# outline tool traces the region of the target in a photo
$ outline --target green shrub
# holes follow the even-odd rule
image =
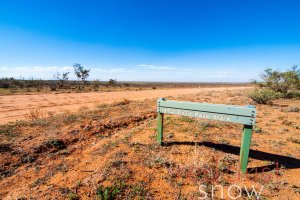
[[[105,186],[101,185],[97,188],[96,197],[101,200],[111,200],[118,199],[122,192],[125,192],[126,187],[127,187],[126,183],[122,180],[118,180],[120,179],[116,180],[115,180],[113,184],[110,186]]]
[[[100,82],[97,78],[97,80],[95,80],[92,82],[92,86],[94,90],[94,91],[98,91],[100,86]]]
[[[116,86],[117,84],[117,80],[115,79],[109,79],[108,83],[106,83],[110,86]]]
[[[189,122],[190,123],[196,121],[194,119],[184,116],[183,115],[180,119],[180,121],[185,122]]]
[[[76,194],[72,192],[69,192],[68,195],[68,199],[71,200],[78,200],[79,198],[80,197]]]
[[[289,92],[288,92],[286,96],[288,98],[298,99],[299,101],[300,97],[300,91],[295,91],[297,90]]]
[[[272,104],[272,100],[279,98],[291,98],[300,99],[300,71],[297,65],[296,65],[289,69],[283,72],[278,70],[274,70],[268,67],[261,75],[261,82],[255,80],[252,82],[261,88],[261,90],[256,90],[249,94],[249,97],[257,103],[262,104]]]
[[[111,187],[109,186],[105,187],[101,185],[97,189],[97,194],[96,192],[97,197],[101,200],[111,200],[116,199],[117,196],[120,191],[119,190],[116,186],[111,186]]]
[[[265,87],[274,91],[282,93],[285,97],[288,96],[288,93],[294,90],[299,90],[300,88],[300,71],[297,66],[293,66],[292,68],[287,70],[288,71],[283,72],[269,68],[265,70],[261,77],[263,81],[264,82],[259,83],[260,86]]]
[[[6,136],[13,137],[17,135],[16,128],[16,126],[8,124],[6,125],[0,125],[0,135],[2,134]]]
[[[278,92],[272,91],[274,90],[265,89],[261,89],[257,90],[257,89],[249,93],[248,97],[252,99],[254,101],[259,104],[272,104],[272,100],[274,100],[282,97],[282,94]]]
[[[64,114],[62,115],[61,116],[61,120],[62,124],[70,124],[74,122],[78,119],[78,116],[74,114]]]

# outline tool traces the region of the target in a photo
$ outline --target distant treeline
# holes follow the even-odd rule
[[[107,81],[101,81],[97,80],[91,81],[87,81],[82,84],[77,81],[69,80],[41,80],[31,79],[27,80],[23,79],[7,78],[0,78],[0,88],[9,89],[16,89],[37,88],[35,89],[49,88],[52,92],[61,89],[81,89],[85,87],[89,87],[95,89],[99,88],[100,86],[105,87],[136,87],[147,88],[151,87],[151,88],[155,89],[155,87],[191,87],[221,85],[244,85],[250,83],[224,83],[220,82],[210,83],[205,83],[177,82],[127,82],[121,81],[119,82],[115,79],[111,79]]]
[[[167,88],[190,87],[222,86],[223,85],[244,85],[250,83],[187,83],[177,82],[179,83],[169,82],[119,82],[115,79],[110,79],[107,81],[98,81],[100,80],[89,81],[87,80],[90,74],[91,70],[86,68],[80,64],[76,63],[73,65],[74,71],[73,72],[77,79],[76,81],[72,80],[69,80],[69,75],[71,72],[57,73],[53,75],[54,80],[41,80],[31,79],[27,80],[23,79],[7,78],[0,78],[0,93],[5,94],[24,92],[57,91],[57,90],[64,91],[96,91],[100,90],[105,91],[112,91],[105,88],[114,88],[114,90],[121,90],[117,88],[125,88],[125,90],[139,90],[147,88],[148,89]]]

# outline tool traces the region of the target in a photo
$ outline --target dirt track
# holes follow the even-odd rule
[[[41,112],[47,114],[50,112],[53,114],[65,112],[73,112],[78,110],[84,107],[91,108],[97,105],[107,103],[112,103],[121,100],[125,98],[129,100],[139,100],[155,98],[172,96],[176,96],[184,94],[193,94],[200,93],[203,91],[219,91],[228,90],[245,89],[250,87],[216,87],[212,88],[198,88],[180,89],[158,90],[132,91],[110,92],[101,92],[79,93],[48,94],[24,95],[18,95],[0,96],[0,124],[3,124],[17,120],[21,120],[26,118],[30,112],[38,109]]]

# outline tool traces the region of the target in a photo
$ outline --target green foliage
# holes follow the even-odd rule
[[[120,191],[117,186],[113,185],[115,186],[107,186],[105,187],[102,185],[97,188],[97,194],[96,192],[97,197],[101,200],[112,200],[116,199],[116,198]]]
[[[108,186],[105,186],[101,185],[97,188],[96,197],[101,200],[109,200],[120,199],[124,199],[124,196],[126,196],[126,199],[147,199],[148,193],[147,189],[145,184],[141,182],[133,184],[126,184],[125,180],[123,179],[118,179],[114,180],[112,185]]]
[[[261,77],[263,81],[259,82],[255,80],[251,83],[258,85],[258,86],[263,89],[253,91],[249,95],[249,97],[255,101],[256,103],[263,104],[272,104],[272,100],[274,100],[282,97],[289,98],[296,98],[297,96],[297,90],[300,90],[300,71],[297,66],[293,66],[292,68],[287,70],[288,71],[283,72],[269,68],[268,68],[262,73]]]
[[[71,200],[78,200],[79,199],[78,195],[72,192],[69,192],[68,195],[68,199]]]
[[[0,78],[0,88],[10,89],[14,89],[21,88],[19,89],[28,88],[35,88],[40,89],[46,85],[47,83],[47,81],[39,80],[29,79],[31,80],[20,80],[12,78]]]
[[[7,136],[12,137],[16,135],[17,133],[15,129],[17,128],[13,125],[8,124],[6,125],[1,125],[0,128],[0,135],[2,134]]]
[[[300,90],[296,91],[298,90],[293,90],[295,91],[291,91],[285,96],[288,98],[300,99]]]
[[[300,89],[300,71],[297,66],[293,66],[292,68],[287,70],[288,71],[283,72],[271,69],[272,68],[267,68],[261,76],[263,82],[258,83],[261,87],[265,87],[272,90],[276,92],[281,92],[285,97],[291,90]]]
[[[269,89],[261,89],[259,90],[255,90],[249,93],[249,98],[250,98],[254,101],[259,104],[266,104],[270,105],[272,104],[272,100],[274,100],[282,97],[282,94]]]
[[[1,78],[0,81],[0,88],[12,88],[17,86],[18,85],[18,81],[13,78]]]
[[[180,119],[180,121],[185,122],[189,122],[190,123],[196,121],[194,119],[184,116],[183,115]]]
[[[56,91],[57,90],[57,86],[55,82],[56,81],[52,81],[49,85],[50,91]]]
[[[81,82],[83,85],[86,81],[89,75],[90,69],[86,69],[81,65],[77,63],[73,65],[74,69],[74,72],[78,80],[81,80]]]
[[[148,192],[144,183],[138,183],[134,185],[132,185],[130,186],[130,190],[128,194],[125,195],[129,197],[128,199],[150,199],[148,198],[147,198]]]
[[[109,86],[113,86],[117,85],[117,80],[115,79],[109,79],[108,84]]]
[[[97,79],[92,82],[92,86],[95,91],[98,91],[100,86],[100,81]]]
[[[56,80],[57,78],[57,83],[59,88],[64,88],[66,82],[68,81],[69,77],[68,77],[70,72],[66,72],[61,74],[59,73],[57,73],[55,77]]]
[[[74,122],[76,122],[76,121],[78,117],[78,116],[74,114],[64,114],[60,116],[62,118],[60,119],[63,124],[70,124]]]

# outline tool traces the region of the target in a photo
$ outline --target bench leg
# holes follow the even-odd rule
[[[163,136],[163,113],[159,113],[158,111],[158,119],[157,134],[157,141],[160,146],[162,144]]]
[[[250,147],[251,141],[252,132],[253,126],[249,125],[244,125],[243,132],[242,141],[240,151],[240,168],[242,173],[245,173],[247,169],[248,160]]]

